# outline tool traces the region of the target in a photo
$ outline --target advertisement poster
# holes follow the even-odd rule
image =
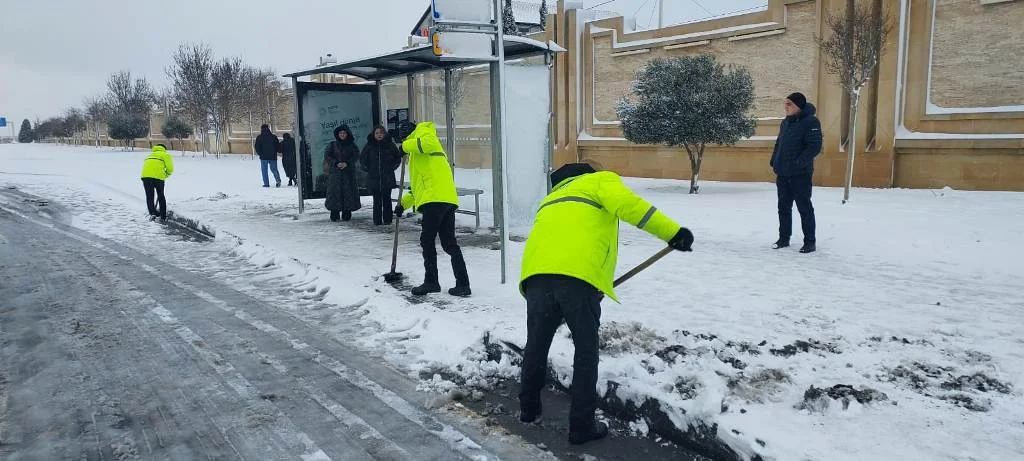
[[[360,151],[365,146],[367,137],[379,122],[377,114],[377,90],[375,86],[330,84],[300,83],[300,110],[303,145],[302,154],[302,195],[303,199],[325,198],[323,186],[324,181],[321,177],[325,150],[334,139],[334,131],[338,126],[347,125],[353,134],[355,142]],[[356,165],[361,189],[366,177],[360,166]]]

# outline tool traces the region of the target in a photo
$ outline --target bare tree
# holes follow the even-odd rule
[[[166,73],[171,81],[175,102],[182,114],[196,129],[200,135],[203,146],[202,150],[204,154],[209,150],[209,118],[212,111],[213,90],[212,79],[214,61],[212,49],[208,45],[199,43],[185,43],[180,45],[178,50],[173,57],[173,64],[167,68]]]
[[[115,131],[119,135],[115,138],[125,142],[126,150],[129,145],[133,146],[134,139],[148,135],[149,131],[149,117],[155,97],[152,88],[144,78],[133,79],[129,71],[121,71],[110,76],[107,83],[108,90],[107,103],[110,108],[112,123],[115,119],[118,125],[116,131],[113,126],[108,127],[111,131],[112,137]]]
[[[108,106],[102,97],[92,97],[85,100],[84,113],[87,121],[91,127],[91,131],[94,136],[95,147],[100,145],[100,125],[106,123],[109,118],[109,110]]]
[[[230,124],[236,121],[243,112],[242,108],[244,91],[243,72],[244,67],[240,58],[224,58],[213,65],[211,77],[211,85],[213,96],[210,116],[214,126],[218,142],[218,146],[225,141],[225,136],[228,136],[227,143],[228,153],[231,153],[229,134]]]
[[[87,126],[87,121],[83,110],[78,108],[70,108],[65,111],[64,120],[66,130],[70,139],[69,142],[72,140],[77,143],[80,138],[80,136],[85,130]]]
[[[276,114],[281,107],[291,102],[286,91],[286,85],[284,81],[278,78],[277,73],[273,68],[265,68],[261,70],[264,79],[260,80],[261,85],[260,89],[261,95],[259,106],[265,117],[264,121],[269,124],[272,130],[277,130],[276,121]]]
[[[825,18],[828,37],[820,41],[826,71],[831,74],[837,76],[842,87],[849,95],[850,104],[849,108],[846,181],[844,187],[843,204],[848,201],[852,183],[856,146],[856,123],[861,91],[866,84],[874,77],[884,50],[884,45],[892,29],[892,21],[890,15],[876,7],[875,2],[848,0],[845,12],[830,14]]]

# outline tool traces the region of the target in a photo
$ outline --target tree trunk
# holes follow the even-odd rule
[[[255,159],[255,150],[254,141],[252,133],[252,129],[253,125],[252,120],[253,120],[252,113],[251,109],[248,113],[248,128],[249,136],[250,140],[249,141],[251,149],[251,159]]]
[[[848,203],[853,180],[853,174],[856,151],[856,133],[857,117],[860,93],[860,87],[850,95],[850,114],[848,124],[849,139],[847,149],[847,165],[844,186],[844,191],[842,203]]]
[[[685,145],[690,162],[691,170],[691,177],[689,194],[697,194],[699,189],[697,183],[699,179],[700,163],[700,157],[702,154],[702,146],[698,146],[692,147],[688,145]]]
[[[695,168],[692,169],[691,179],[690,194],[699,194],[699,187],[698,183],[699,177],[701,170],[704,150],[704,146],[703,144],[699,146],[695,163]]]

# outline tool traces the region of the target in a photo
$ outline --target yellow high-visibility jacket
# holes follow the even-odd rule
[[[522,263],[520,290],[527,279],[534,275],[547,274],[565,275],[585,281],[618,302],[613,286],[613,280],[617,257],[619,220],[625,221],[667,242],[673,238],[680,229],[679,225],[624,185],[619,175],[604,171],[569,178],[556,185],[551,193],[542,201],[526,244]]]
[[[459,203],[452,171],[445,151],[437,135],[435,126],[433,122],[422,122],[417,124],[416,129],[402,142],[402,150],[409,155],[410,190],[403,194],[401,204],[403,208],[417,208],[427,203],[446,203],[458,206]]]
[[[172,157],[166,151],[166,149],[160,146],[154,146],[150,155],[144,161],[141,174],[141,178],[152,178],[161,180],[165,180],[174,172],[174,167]]]

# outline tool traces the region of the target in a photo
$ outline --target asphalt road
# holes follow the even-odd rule
[[[322,296],[274,279],[243,287],[233,281],[257,278],[261,270],[215,246],[204,236],[173,226],[160,227],[144,221],[123,224],[131,242],[104,238],[69,225],[71,213],[59,203],[8,188],[0,189],[0,458],[14,460],[152,460],[235,459],[264,460],[441,460],[636,459],[698,459],[679,449],[646,439],[619,437],[575,448],[565,443],[566,397],[552,394],[545,405],[554,421],[545,427],[518,424],[512,411],[497,412],[490,409],[515,407],[509,393],[497,389],[482,401],[432,410],[437,399],[416,390],[416,382],[372,355],[343,342],[345,332],[328,331],[282,307],[281,299],[301,310],[343,315],[348,308],[324,304]],[[158,251],[138,252],[139,242]]]

